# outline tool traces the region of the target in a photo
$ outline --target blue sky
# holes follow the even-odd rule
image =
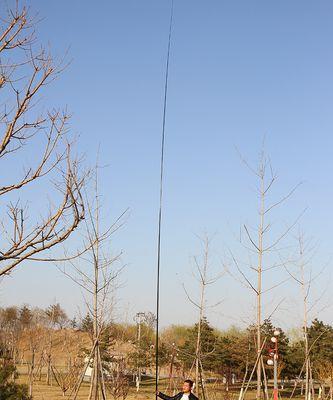
[[[191,255],[199,253],[195,233],[215,233],[214,250],[215,269],[219,270],[227,248],[239,251],[233,235],[244,221],[253,225],[256,220],[256,198],[252,189],[256,182],[241,162],[235,147],[251,162],[256,162],[263,138],[266,137],[266,148],[279,177],[274,193],[277,199],[300,181],[304,182],[290,201],[273,216],[278,230],[285,224],[292,223],[303,209],[308,208],[302,220],[302,229],[319,244],[313,269],[328,262],[328,266],[318,285],[318,293],[330,276],[332,210],[333,86],[332,16],[333,4],[329,1],[217,1],[175,0],[166,132],[165,187],[162,251],[162,293],[161,316],[162,324],[194,322],[195,312],[187,302],[181,284],[184,280],[195,291],[189,272]],[[124,250],[124,262],[129,265],[123,275],[124,286],[119,291],[119,315],[154,309],[159,160],[164,73],[170,5],[170,1],[51,1],[31,0],[29,6],[43,18],[37,27],[40,41],[50,46],[54,54],[60,56],[67,50],[71,64],[45,95],[45,103],[54,106],[68,106],[72,113],[72,132],[79,136],[79,148],[89,163],[93,163],[100,144],[102,162],[107,165],[101,176],[103,200],[107,216],[115,217],[129,206],[131,211],[127,224],[115,239],[115,247]],[[51,266],[31,266],[25,265],[0,285],[0,299],[4,304],[23,303],[45,306],[56,299],[72,314],[81,302],[80,292]],[[212,303],[223,298],[223,304],[209,315],[214,324],[222,327],[241,323],[244,316],[252,316],[252,295],[227,275],[210,292]],[[292,284],[288,283],[267,299],[267,312],[281,296],[286,298],[284,307],[276,317],[281,325],[289,326],[295,322],[297,295]],[[326,309],[320,316],[333,323],[332,309]],[[27,278],[32,282],[30,288],[25,287]]]

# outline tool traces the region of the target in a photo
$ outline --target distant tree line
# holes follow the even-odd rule
[[[27,365],[27,371],[31,393],[34,380],[38,379],[39,370],[43,365],[45,378],[49,384],[55,379],[54,349],[58,346],[70,345],[70,331],[77,339],[80,334],[87,338],[81,343],[89,343],[93,328],[93,322],[89,313],[82,317],[70,319],[59,303],[51,305],[45,309],[32,308],[27,305],[20,307],[15,306],[0,308],[0,338],[1,378],[0,385],[12,390],[17,375],[16,368],[24,359]],[[202,320],[201,327],[202,366],[206,379],[219,379],[227,385],[241,381],[246,371],[253,368],[256,357],[256,325],[251,325],[244,329],[233,327],[224,331],[213,328],[206,318]],[[140,335],[138,336],[139,325],[112,322],[106,328],[101,338],[101,354],[105,368],[110,370],[110,365],[121,362],[122,370],[129,374],[135,374],[138,369],[144,374],[152,373],[155,367],[154,346],[155,321],[151,313],[151,317],[140,321]],[[171,374],[179,378],[191,375],[194,371],[196,337],[198,325],[189,326],[173,325],[163,330],[160,337],[160,366],[164,375]],[[333,382],[333,327],[315,318],[308,328],[308,335],[313,377],[324,389],[328,386],[332,392]],[[267,346],[263,350],[265,364],[269,356],[269,342],[275,330],[279,328],[279,380],[304,379],[304,341],[301,334],[298,339],[288,337],[287,333],[267,319],[261,326],[262,337],[266,339]],[[67,371],[78,370],[82,364],[88,348],[83,346],[74,347],[76,354],[68,352]],[[268,380],[272,378],[272,369],[267,364],[266,368]],[[25,394],[25,387],[18,385],[17,389]],[[119,355],[119,347],[123,353],[120,361]],[[22,348],[22,340],[25,344]]]

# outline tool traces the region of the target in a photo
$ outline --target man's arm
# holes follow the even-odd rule
[[[157,396],[164,400],[177,400],[179,398],[179,394],[178,394],[174,396],[169,396],[161,392],[157,392]]]

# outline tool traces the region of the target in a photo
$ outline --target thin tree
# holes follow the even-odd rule
[[[244,285],[252,290],[256,299],[256,347],[259,360],[256,371],[257,379],[257,383],[256,400],[261,398],[262,370],[264,372],[263,377],[265,378],[264,365],[261,354],[262,342],[261,328],[263,320],[263,306],[262,308],[263,295],[285,282],[287,279],[277,283],[267,288],[263,286],[263,276],[265,272],[270,271],[276,268],[281,268],[283,264],[279,261],[269,261],[265,257],[269,255],[271,259],[274,252],[295,226],[300,217],[297,218],[295,222],[276,235],[273,239],[268,238],[270,237],[272,225],[269,219],[272,212],[288,200],[296,190],[299,184],[294,187],[290,192],[276,201],[269,200],[269,196],[277,180],[277,176],[272,168],[270,160],[263,149],[260,154],[258,168],[253,168],[243,157],[242,160],[251,173],[257,178],[258,182],[257,192],[259,205],[258,210],[258,221],[257,226],[253,229],[248,225],[244,223],[242,231],[244,232],[245,242],[241,237],[241,243],[250,254],[254,254],[256,261],[253,263],[251,259],[249,264],[247,264],[251,272],[254,272],[255,277],[251,278],[249,274],[244,271],[236,257],[231,253],[232,262],[235,266],[240,275],[240,279]],[[265,388],[268,385],[265,379],[264,379]],[[267,391],[265,390],[265,396],[268,397]]]
[[[302,331],[304,342],[304,362],[303,369],[305,369],[305,383],[304,400],[311,400],[314,396],[314,391],[312,375],[312,369],[310,353],[311,349],[309,342],[308,328],[310,319],[309,315],[316,307],[325,294],[325,290],[322,290],[321,296],[320,296],[310,304],[310,299],[311,289],[314,282],[324,270],[319,271],[314,277],[312,273],[311,262],[314,255],[315,248],[311,240],[306,239],[304,234],[300,230],[297,237],[298,249],[298,256],[294,262],[289,266],[284,264],[285,269],[294,282],[299,286],[302,302],[303,315],[302,326]]]
[[[199,387],[199,381],[203,392],[204,397],[205,395],[202,376],[203,373],[202,368],[202,357],[201,342],[202,324],[206,315],[207,308],[216,306],[221,303],[219,302],[213,305],[208,306],[206,301],[207,287],[217,282],[222,275],[221,273],[212,276],[210,270],[212,266],[210,263],[210,247],[212,239],[207,234],[202,237],[198,237],[202,248],[202,253],[201,257],[195,256],[193,258],[195,269],[194,276],[200,287],[199,299],[194,299],[188,292],[185,285],[183,283],[184,290],[189,301],[196,307],[198,311],[197,334],[195,356],[195,381],[196,387]]]
[[[36,373],[37,361],[37,355],[41,350],[43,346],[43,342],[44,330],[41,326],[39,326],[38,320],[34,318],[27,331],[26,332],[28,339],[28,343],[30,356],[28,360],[28,368],[29,390],[29,395],[31,399],[33,396],[33,392]]]
[[[124,267],[120,264],[121,253],[112,256],[111,247],[111,237],[123,224],[125,215],[127,210],[113,223],[102,229],[101,224],[101,213],[100,196],[98,186],[98,168],[96,165],[96,173],[94,179],[94,200],[88,201],[88,194],[86,204],[87,211],[87,217],[85,221],[85,227],[84,246],[88,251],[72,260],[66,260],[70,265],[70,270],[66,266],[60,269],[61,271],[83,289],[87,296],[85,296],[85,302],[92,320],[92,330],[91,334],[92,346],[81,375],[75,389],[73,398],[76,399],[88,366],[92,364],[92,375],[88,400],[106,399],[105,378],[105,374],[101,351],[101,337],[106,330],[112,316],[112,309],[114,298],[114,294],[116,279]]]
[[[48,344],[45,353],[47,368],[47,375],[46,377],[47,385],[52,385],[52,376],[54,375],[52,372],[52,358],[53,342],[53,338],[57,324],[61,329],[64,324],[68,320],[67,316],[65,312],[61,307],[59,303],[55,304],[51,304],[45,311],[47,319],[48,325],[49,325],[47,330],[48,332]]]

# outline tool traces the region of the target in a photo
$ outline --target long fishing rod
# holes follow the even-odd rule
[[[157,400],[158,382],[159,352],[159,319],[160,297],[160,273],[161,239],[162,212],[163,196],[164,161],[165,133],[166,112],[167,108],[168,79],[169,73],[169,68],[170,52],[172,31],[173,19],[173,14],[174,0],[172,0],[171,5],[168,42],[166,65],[165,74],[164,94],[163,113],[162,130],[161,147],[160,170],[160,183],[159,204],[158,227],[158,234],[157,257],[157,275],[156,298],[156,327],[155,350],[155,362],[156,366],[155,381],[155,388],[156,398]]]

